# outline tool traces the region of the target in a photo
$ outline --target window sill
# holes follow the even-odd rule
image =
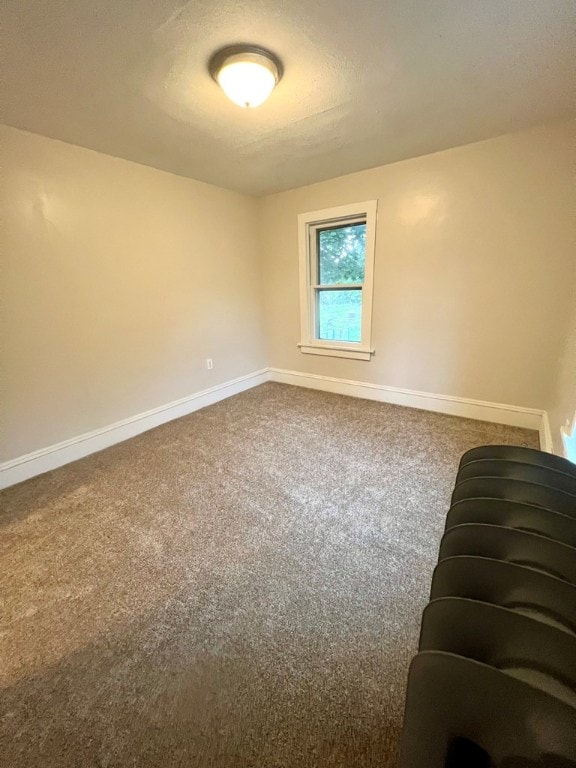
[[[370,361],[374,351],[366,348],[351,348],[339,346],[306,344],[300,343],[298,346],[303,354],[310,354],[324,356],[329,356],[343,358],[347,358],[359,360]]]

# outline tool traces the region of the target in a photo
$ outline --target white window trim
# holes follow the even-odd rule
[[[299,243],[300,286],[301,341],[298,345],[302,353],[355,359],[369,361],[375,351],[371,347],[371,335],[375,243],[376,235],[377,199],[360,203],[329,208],[317,211],[300,214],[298,218]],[[320,224],[333,224],[356,217],[366,217],[366,241],[365,274],[362,292],[362,321],[361,342],[352,342],[324,341],[315,338],[315,312],[314,308],[315,290],[311,272],[312,260],[310,244],[312,228]]]

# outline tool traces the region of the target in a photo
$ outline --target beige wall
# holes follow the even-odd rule
[[[2,178],[1,203],[3,268],[2,273],[2,461],[93,430],[266,366],[262,327],[260,274],[257,256],[255,199],[52,140],[3,127],[0,131]],[[206,371],[205,358],[213,357],[215,370]]]
[[[573,123],[566,122],[347,176],[258,200],[6,127],[0,127],[2,249],[1,364],[1,462],[131,416],[269,365],[275,367],[436,393],[549,410],[556,450],[560,450],[559,429],[576,409],[575,192],[572,173],[576,150]],[[379,199],[373,337],[377,354],[370,363],[301,355],[295,346],[299,340],[297,213],[373,198]],[[214,358],[214,371],[205,370],[205,358]]]
[[[422,157],[270,196],[261,202],[263,266],[269,364],[274,367],[428,392],[543,409],[550,397],[561,353],[567,312],[574,296],[568,279],[573,270],[575,237],[573,165],[575,158],[574,123],[562,123]],[[377,352],[371,363],[300,354],[296,346],[299,339],[297,220],[298,213],[375,198],[379,199],[372,343]]]

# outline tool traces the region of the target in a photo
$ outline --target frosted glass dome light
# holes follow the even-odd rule
[[[234,103],[245,108],[254,108],[265,102],[282,76],[282,70],[280,62],[274,55],[263,49],[252,46],[233,46],[222,50],[215,54],[211,60],[209,69],[212,76],[218,83],[229,99]]]

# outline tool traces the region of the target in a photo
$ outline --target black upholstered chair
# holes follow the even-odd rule
[[[521,480],[542,485],[546,485],[571,494],[576,494],[576,477],[549,468],[512,461],[496,459],[484,459],[466,463],[458,472],[456,483],[472,478],[489,477],[500,477]]]
[[[423,612],[419,651],[443,651],[472,659],[504,671],[566,701],[576,707],[576,636],[547,622],[535,619],[516,610],[472,600],[455,597],[447,597],[431,601]]]
[[[576,518],[576,496],[565,492],[556,488],[516,479],[511,479],[499,477],[469,478],[457,483],[452,496],[452,505],[464,499],[484,497],[499,498],[534,505]]]
[[[562,458],[530,449],[507,446],[486,446],[468,451],[462,458],[431,587],[431,600],[423,614],[419,651],[410,666],[400,768],[576,768],[576,467]]]
[[[472,523],[483,523],[521,529],[539,534],[576,547],[576,519],[559,513],[549,511],[537,506],[502,499],[482,498],[474,498],[461,500],[451,507],[447,515],[446,530],[457,525]]]
[[[530,465],[545,467],[564,473],[576,479],[576,464],[562,457],[535,449],[525,447],[501,445],[488,445],[474,448],[464,453],[460,461],[459,469],[471,462],[486,459],[498,459],[518,462]]]
[[[576,585],[576,549],[567,545],[539,535],[515,529],[485,524],[464,524],[448,529],[441,540],[439,560],[460,555],[484,557],[525,565],[545,572]]]
[[[532,568],[485,557],[457,556],[442,560],[437,566],[433,575],[430,600],[446,597],[460,597],[510,608],[547,622],[554,626],[576,633],[576,586],[568,582]]]
[[[400,763],[399,768],[529,768],[573,768],[576,764],[576,708],[569,702],[496,668],[465,657],[438,651],[425,651],[415,657],[410,668]]]

